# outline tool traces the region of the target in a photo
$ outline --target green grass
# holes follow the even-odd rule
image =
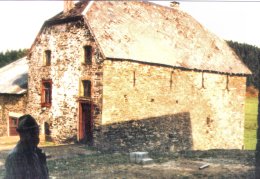
[[[257,117],[258,103],[258,99],[256,98],[248,98],[246,99],[245,112],[245,128],[244,139],[245,149],[250,150],[255,150],[256,144],[256,140],[257,122]]]

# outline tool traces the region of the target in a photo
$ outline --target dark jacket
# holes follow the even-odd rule
[[[5,165],[6,170],[6,174],[5,178],[8,179],[48,179],[48,169],[46,163],[46,156],[42,151],[41,149],[37,148],[33,148],[29,145],[23,142],[19,141],[15,148],[11,151],[6,160]]]

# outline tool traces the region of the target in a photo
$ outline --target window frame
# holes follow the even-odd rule
[[[46,66],[50,66],[51,64],[51,54],[52,54],[51,50],[45,50],[44,53],[44,65]]]
[[[81,84],[80,97],[87,98],[91,98],[92,86],[91,80],[81,80]],[[88,90],[84,90],[86,89],[87,86],[88,88]]]
[[[52,80],[48,79],[49,80],[42,80],[41,87],[41,106],[44,107],[51,107],[52,101]],[[47,101],[46,99],[46,84],[49,84],[50,85],[49,92],[49,96]]]
[[[85,45],[83,48],[83,52],[84,50],[83,55],[84,53],[83,63],[87,65],[92,65],[93,51],[93,47],[90,45]]]

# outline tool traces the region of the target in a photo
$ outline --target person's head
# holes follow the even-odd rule
[[[16,129],[20,136],[21,141],[26,141],[33,145],[33,146],[37,146],[39,143],[39,127],[35,119],[30,115],[24,115],[19,118],[19,121],[17,129]]]

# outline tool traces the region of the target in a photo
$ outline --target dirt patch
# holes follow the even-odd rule
[[[8,137],[10,136],[6,136],[4,137],[0,137],[0,151],[5,150],[9,150],[13,148],[19,139],[19,136],[14,136]]]
[[[84,156],[86,155],[90,155],[96,153],[96,152],[91,150],[87,150],[85,145],[79,145],[75,144],[73,145],[61,145],[57,146],[45,147],[46,146],[41,147],[44,151],[45,152],[48,159],[49,160],[66,159],[74,157]]]

